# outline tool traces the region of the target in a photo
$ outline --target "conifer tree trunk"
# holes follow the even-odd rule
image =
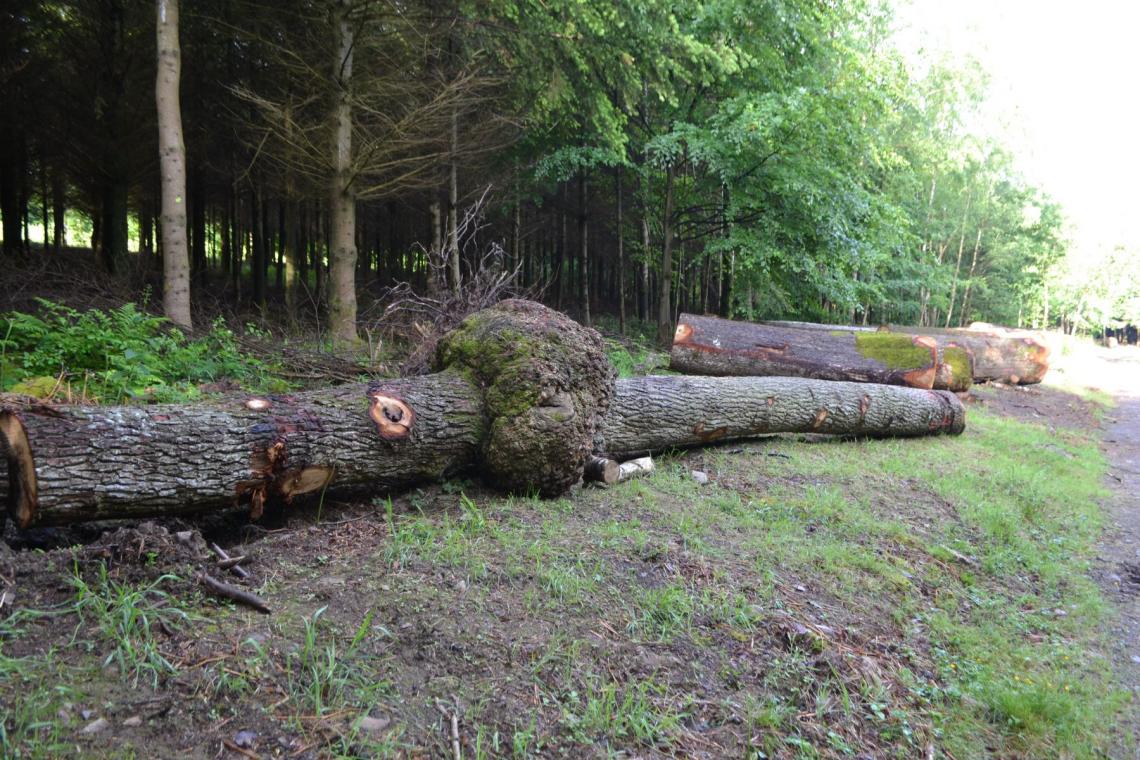
[[[451,158],[449,168],[448,213],[447,218],[447,256],[450,269],[451,285],[452,291],[456,294],[461,293],[462,286],[458,239],[458,221],[457,217],[458,191],[456,154],[458,150],[458,113],[453,108],[451,116],[451,140],[450,144]]]
[[[53,231],[53,250],[57,255],[66,244],[65,207],[65,192],[63,178],[57,168],[53,173],[52,178]]]
[[[622,176],[622,167],[618,166],[616,174],[617,230],[617,288],[619,308],[619,331],[623,336],[626,332],[626,291],[623,221]]]
[[[334,342],[344,344],[354,343],[357,339],[356,316],[355,272],[357,255],[355,236],[356,232],[356,202],[352,179],[352,124],[351,87],[354,52],[354,31],[348,15],[352,5],[351,0],[338,0],[333,11],[333,25],[337,43],[333,66],[333,80],[338,92],[333,112],[334,132],[333,160],[334,174],[330,204],[329,318],[331,334]]]
[[[161,231],[163,246],[163,306],[165,315],[176,324],[191,330],[189,261],[186,234],[186,186],[185,149],[182,130],[179,91],[181,61],[178,34],[178,0],[157,0],[157,15],[156,32],[158,61],[155,92],[158,118],[162,197]]]
[[[675,169],[671,164],[666,172],[665,203],[663,225],[663,247],[662,266],[659,278],[659,296],[657,330],[658,345],[663,348],[670,346],[673,338],[673,319],[670,296],[673,281],[672,270],[673,229],[672,220],[674,201],[674,183]]]
[[[586,173],[583,169],[579,176],[579,215],[578,219],[580,254],[580,271],[582,314],[581,322],[588,327],[591,323],[590,304],[591,292],[589,278],[588,220],[587,206],[588,202],[588,187]]]

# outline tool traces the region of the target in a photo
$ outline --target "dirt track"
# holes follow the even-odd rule
[[[1115,643],[1114,650],[1108,654],[1123,686],[1131,690],[1133,697],[1132,719],[1123,725],[1118,757],[1140,757],[1140,749],[1129,745],[1128,733],[1131,728],[1133,746],[1140,735],[1140,710],[1136,706],[1140,696],[1140,348],[1118,348],[1101,352],[1099,358],[1103,370],[1095,384],[1115,398],[1117,405],[1105,419],[1104,450],[1110,465],[1108,485],[1114,494],[1108,505],[1105,535],[1093,571],[1094,576],[1104,589],[1108,599],[1117,606],[1119,617],[1113,624],[1112,638]]]

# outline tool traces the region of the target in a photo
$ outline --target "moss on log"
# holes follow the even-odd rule
[[[533,302],[511,299],[470,316],[439,343],[435,365],[465,371],[483,392],[489,427],[481,449],[481,466],[492,481],[509,490],[534,490],[547,497],[562,493],[580,478],[597,429],[611,402],[616,373],[606,356],[601,335],[555,311]]]

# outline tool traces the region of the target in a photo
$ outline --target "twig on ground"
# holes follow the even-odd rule
[[[200,584],[213,593],[219,596],[230,599],[238,603],[243,604],[265,614],[269,614],[271,610],[267,603],[257,595],[237,587],[220,581],[205,573],[199,573],[197,579]]]
[[[210,548],[219,556],[219,563],[228,561],[232,559],[230,555],[226,552],[216,543],[211,543]],[[228,568],[233,573],[244,579],[248,579],[250,576],[249,572],[238,564]]]
[[[259,760],[260,756],[257,754],[247,749],[241,747],[228,739],[223,739],[222,742],[223,746],[230,751],[234,752],[248,758],[251,760]]]
[[[436,704],[437,708],[444,718],[450,722],[450,737],[453,756],[454,760],[462,760],[462,756],[459,733],[458,722],[458,715],[459,711],[457,699],[455,710],[449,713],[441,701],[437,699]]]
[[[239,555],[223,559],[219,558],[217,564],[220,569],[232,569],[247,561],[249,557],[246,555]]]

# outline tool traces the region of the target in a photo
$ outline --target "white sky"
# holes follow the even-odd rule
[[[1079,2],[1011,0],[900,0],[897,10],[900,48],[911,56],[947,51],[974,56],[991,75],[987,115],[1005,126],[1008,143],[1025,175],[1062,203],[1073,226],[1073,239],[1082,249],[1118,244],[1140,247],[1140,15],[1140,3],[1135,0],[1083,0]]]

